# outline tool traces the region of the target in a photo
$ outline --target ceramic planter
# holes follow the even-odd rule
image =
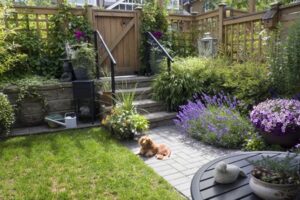
[[[284,134],[278,133],[268,133],[261,131],[260,133],[267,143],[279,145],[283,147],[288,148],[292,147],[299,143],[300,135],[300,128],[296,129],[298,130],[288,131]]]
[[[294,199],[297,194],[299,191],[299,185],[291,184],[273,184],[262,181],[258,179],[253,176],[251,176],[249,183],[250,187],[257,196],[265,200],[283,200]]]
[[[89,80],[90,78],[88,74],[88,70],[84,68],[80,67],[76,68],[74,68],[74,73],[77,81],[78,80]]]

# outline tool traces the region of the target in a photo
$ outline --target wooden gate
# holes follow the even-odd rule
[[[116,75],[126,75],[135,74],[139,69],[138,46],[139,31],[138,24],[138,12],[118,11],[113,11],[93,10],[93,20],[94,28],[100,32],[112,53],[117,62],[116,71]],[[110,62],[107,54],[103,50],[100,45],[100,59],[101,69],[105,68],[104,69],[109,72],[110,70]]]

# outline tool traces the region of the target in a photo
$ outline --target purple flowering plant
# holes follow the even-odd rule
[[[83,32],[77,29],[74,33],[74,35],[77,41],[81,41],[85,40],[86,34]]]
[[[182,129],[185,133],[201,140],[207,143],[212,144],[219,146],[231,148],[240,148],[248,135],[249,132],[254,131],[251,125],[247,119],[243,118],[237,110],[237,105],[240,103],[235,98],[231,98],[223,93],[212,96],[202,93],[200,95],[196,95],[194,101],[189,101],[186,105],[180,106],[180,110],[175,121],[175,124]]]
[[[161,31],[154,31],[156,32],[152,32],[153,36],[158,40],[160,40],[162,38],[163,34]]]
[[[298,133],[300,130],[300,101],[292,99],[291,100],[287,99],[274,99],[272,100],[268,100],[261,103],[254,107],[250,114],[250,119],[253,125],[259,130],[263,131],[267,133],[277,134]]]

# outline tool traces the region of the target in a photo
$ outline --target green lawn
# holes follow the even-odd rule
[[[143,161],[109,136],[107,132],[100,128],[94,128],[75,131],[67,131],[54,134],[13,138],[5,141],[0,141],[0,199],[88,199],[170,199],[174,200],[179,199],[184,199],[165,181],[160,177],[150,168],[145,165]]]

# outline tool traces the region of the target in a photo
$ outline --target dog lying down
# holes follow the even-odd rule
[[[138,154],[138,155],[142,155],[147,157],[151,157],[155,155],[157,159],[162,160],[168,157],[170,157],[171,153],[171,151],[169,147],[168,147],[164,144],[156,144],[150,137],[146,135],[147,136],[142,136],[138,141],[138,142],[140,146],[140,150]]]

